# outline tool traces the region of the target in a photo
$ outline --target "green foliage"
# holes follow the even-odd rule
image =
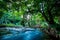
[[[9,21],[11,23],[11,21],[14,21],[12,23],[16,25],[16,24],[19,24],[20,26],[21,22],[24,19],[25,21],[24,21],[25,25],[27,22],[30,22],[30,25],[35,25],[39,23],[36,21],[39,20],[40,22],[39,24],[41,24],[43,26],[43,25],[48,25],[47,22],[50,22],[51,21],[51,18],[54,22],[58,23],[58,18],[55,18],[55,17],[58,17],[60,13],[60,10],[59,9],[60,9],[60,7],[56,7],[58,6],[56,2],[57,0],[56,1],[55,0],[49,0],[49,1],[48,0],[2,0],[0,1],[0,19],[4,13],[7,14],[7,15],[4,16],[7,16],[6,20],[8,20],[9,19],[10,21]],[[27,20],[27,15],[29,14],[29,15],[31,15],[31,18],[29,20]],[[41,12],[44,11],[44,13]],[[39,4],[42,3],[42,4]],[[46,21],[47,18],[47,21]],[[42,6],[44,6],[42,7]],[[41,10],[41,9],[43,9]],[[51,12],[49,13],[49,12]],[[50,14],[52,14],[50,15]],[[59,1],[59,0],[58,0]],[[56,6],[57,5],[57,6]],[[5,12],[6,11],[6,12]],[[18,20],[19,20],[19,21]]]
[[[4,14],[4,12],[0,10],[0,19]]]

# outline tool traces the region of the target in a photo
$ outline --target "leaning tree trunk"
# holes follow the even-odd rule
[[[51,12],[52,11],[48,9],[48,12],[47,10],[49,17],[49,24],[54,24],[55,23],[54,20],[53,16]]]
[[[52,6],[48,0],[47,3],[48,7],[47,5],[47,10],[48,16],[49,24],[54,24],[55,23],[54,20],[53,16],[51,12],[51,11],[53,8],[55,4],[55,2]]]

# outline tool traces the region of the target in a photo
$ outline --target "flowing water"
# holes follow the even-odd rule
[[[8,30],[12,33],[8,34],[5,35],[1,36],[0,35],[0,40],[43,40],[43,32],[36,29],[30,28],[26,28],[28,29],[24,31],[24,28],[14,29],[16,28],[8,28],[6,29],[10,29]],[[22,30],[23,30],[23,31],[22,32]]]

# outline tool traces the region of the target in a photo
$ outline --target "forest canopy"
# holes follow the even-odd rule
[[[38,21],[39,20],[39,24],[41,24],[41,26],[44,25],[48,25],[49,24],[50,25],[55,24],[59,24],[60,18],[60,0],[0,0],[0,21],[1,19],[0,24],[10,24],[17,25],[21,25],[25,26],[26,25],[31,26],[32,24],[32,26],[36,24],[38,24],[37,20]]]

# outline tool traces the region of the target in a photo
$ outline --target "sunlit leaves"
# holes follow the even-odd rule
[[[50,0],[48,1],[48,0],[0,0],[0,10],[2,10],[4,12],[4,11],[7,11],[6,13],[8,14],[8,17],[10,19],[11,18],[11,19],[15,19],[15,20],[21,20],[21,18],[24,19],[26,18],[26,20],[29,19],[30,22],[32,22],[33,21],[33,25],[35,23],[36,24],[37,22],[36,21],[39,20],[40,22],[44,22],[45,20],[44,17],[42,16],[42,13],[40,13],[44,11],[45,12],[44,14],[48,17],[49,17],[47,10],[48,8],[47,7],[49,6],[49,10],[51,7],[53,5],[55,1],[54,0]],[[55,13],[56,10],[58,12],[59,10],[58,9],[57,10],[54,8],[51,10],[51,12],[54,16],[56,16],[56,13]],[[29,19],[29,15],[28,14],[30,14],[31,16],[30,16],[31,18]],[[49,2],[49,4],[46,3]],[[41,5],[39,5],[41,3]],[[57,15],[58,16],[59,14]],[[12,10],[10,11],[10,10]],[[27,16],[25,17],[25,16]],[[56,20],[54,19],[56,21]],[[7,11],[8,10],[8,11]],[[24,16],[25,15],[25,16]],[[41,23],[42,24],[42,23]],[[43,25],[44,25],[44,24]]]
[[[0,1],[4,1],[2,0],[0,0]]]

